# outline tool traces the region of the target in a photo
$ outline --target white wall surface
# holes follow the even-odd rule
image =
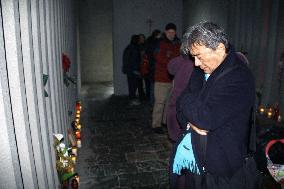
[[[83,0],[81,1],[77,1],[79,5],[79,21],[80,43],[80,51],[81,73],[82,84],[113,80],[113,72],[112,39],[112,1],[90,0]]]

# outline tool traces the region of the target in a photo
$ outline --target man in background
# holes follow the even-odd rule
[[[159,43],[155,53],[155,58],[156,62],[155,67],[155,74],[154,95],[155,99],[153,111],[152,116],[152,127],[154,131],[159,134],[163,133],[162,127],[161,123],[166,124],[166,107],[167,99],[171,89],[172,85],[172,80],[168,72],[167,67],[170,60],[178,56],[179,56],[180,42],[176,35],[176,25],[172,23],[168,23],[165,27],[165,31],[163,39]]]

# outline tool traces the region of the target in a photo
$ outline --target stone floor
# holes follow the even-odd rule
[[[125,189],[130,188],[168,188],[168,159],[171,144],[168,142],[167,135],[162,135],[154,134],[151,129],[151,106],[147,102],[137,106],[130,105],[126,97],[117,97],[111,96],[111,85],[107,83],[102,85],[95,91],[93,87],[83,88],[84,94],[83,102],[82,123],[82,141],[83,147],[79,150],[79,154],[76,169],[80,176],[80,188],[101,189],[121,188]]]
[[[119,189],[142,188],[155,189],[159,188],[164,189],[168,188],[168,159],[171,146],[166,135],[158,135],[153,133],[151,129],[151,106],[146,102],[137,106],[130,106],[127,97],[118,97],[112,96],[113,92],[113,88],[111,83],[102,83],[98,84],[83,86],[82,91],[82,99],[83,109],[81,118],[82,120],[82,147],[79,152],[76,169],[80,176],[80,189]],[[262,189],[281,189],[280,185],[276,184],[272,178],[268,176]]]

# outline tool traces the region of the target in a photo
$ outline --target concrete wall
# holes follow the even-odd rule
[[[104,81],[113,81],[113,65],[112,24],[112,1],[110,0],[103,1],[99,0],[82,0],[78,1],[79,9],[79,21],[80,43],[80,56],[81,68],[82,84],[87,83],[99,82]]]
[[[279,10],[282,10],[284,2],[280,0],[271,1],[267,0],[219,0],[215,1],[205,0],[184,0],[183,19],[184,25],[191,25],[202,20],[207,20],[215,22],[224,27],[232,43],[237,51],[248,51],[248,58],[250,62],[250,66],[256,78],[256,88],[262,92],[262,105],[273,104],[280,101],[282,109],[284,111],[284,102],[280,100],[283,98],[284,86],[281,87],[281,96],[278,95],[278,80],[279,66],[278,66],[280,54],[284,51],[283,41],[284,37],[283,30],[284,14]]]
[[[76,22],[73,4],[71,0],[65,0],[61,1],[53,0],[16,0],[10,1],[4,0],[0,0],[1,5],[0,18],[0,101],[1,124],[0,127],[1,132],[0,139],[1,143],[0,148],[0,189],[27,188],[31,189],[42,188],[59,188],[58,178],[55,163],[55,151],[53,145],[53,133],[62,133],[67,139],[67,126],[70,126],[72,117],[68,116],[68,111],[75,109],[75,102],[77,98],[77,92],[76,85],[66,87],[63,83],[62,52],[67,54],[71,61],[71,66],[68,75],[75,78],[77,69],[76,62],[77,58],[76,39]],[[43,84],[43,74],[49,75],[49,79],[45,87]],[[44,91],[45,89],[49,96],[45,98]]]
[[[279,64],[280,60],[280,56],[284,53],[284,12],[279,10],[284,10],[284,1],[279,1],[278,8],[279,16],[278,14],[277,25],[277,34],[275,54],[274,68],[273,71],[272,86],[271,91],[273,91],[271,99],[279,100],[280,105],[282,113],[282,117],[283,116],[284,108],[284,76],[283,69],[281,73],[280,70]],[[281,79],[281,82],[279,82],[279,79]]]
[[[115,94],[120,95],[128,93],[126,78],[122,73],[121,69],[122,63],[122,54],[125,47],[129,44],[131,34],[137,34],[142,33],[148,36],[149,34],[149,25],[146,21],[150,19],[153,20],[152,29],[157,29],[164,30],[164,26],[169,22],[174,22],[177,26],[178,36],[181,36],[182,28],[182,0],[118,0],[113,0],[113,44],[114,66],[114,90]]]
[[[227,28],[227,21],[228,17],[227,16],[229,12],[229,6],[230,2],[227,0],[219,0],[215,1],[205,0],[184,0],[183,3],[183,23],[184,29],[188,28],[188,27],[197,23],[201,21],[208,20],[212,21],[222,26],[222,27]]]

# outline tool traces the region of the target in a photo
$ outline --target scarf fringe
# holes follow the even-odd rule
[[[195,159],[193,152],[191,141],[191,133],[187,133],[182,140],[178,146],[176,152],[174,159],[173,166],[173,173],[180,175],[181,175],[181,171],[182,169],[186,169],[192,173],[200,175],[200,172],[196,162]]]
[[[181,163],[179,164],[174,164],[173,171],[173,173],[180,175],[181,175],[181,170],[186,169],[190,172],[196,174],[200,175],[200,173],[199,169],[197,165],[194,161],[183,160],[179,161],[175,159],[177,161]]]

